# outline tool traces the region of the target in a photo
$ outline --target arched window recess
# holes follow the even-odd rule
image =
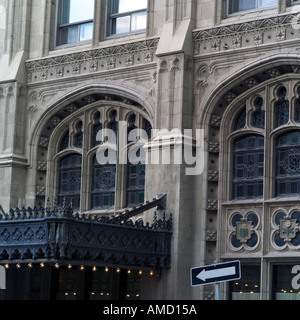
[[[55,116],[55,128],[47,129],[48,141],[38,155],[47,159],[47,178],[42,180],[47,182],[45,196],[52,199],[57,198],[57,203],[68,202],[72,201],[73,206],[76,211],[86,212],[93,210],[94,214],[106,212],[111,214],[126,207],[136,206],[144,202],[145,170],[143,145],[150,138],[152,126],[144,109],[121,102],[106,100],[104,102],[94,103],[82,108],[72,107],[72,114],[66,112],[70,108],[64,108],[65,120],[61,114]],[[123,152],[126,159],[121,161]],[[42,168],[42,160],[38,160]],[[40,202],[44,201],[40,195]],[[135,153],[135,159],[131,156]]]

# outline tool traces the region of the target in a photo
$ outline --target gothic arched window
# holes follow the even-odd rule
[[[72,200],[73,206],[77,211],[104,210],[110,213],[116,210],[120,210],[126,207],[134,207],[144,202],[145,172],[146,168],[141,157],[143,145],[150,137],[151,125],[147,117],[147,113],[139,107],[132,104],[105,100],[97,102],[91,97],[87,97],[90,102],[86,107],[72,109],[72,117],[68,116],[57,124],[55,133],[50,138],[50,149],[52,153],[48,155],[50,173],[58,170],[57,175],[49,175],[49,182],[53,182],[54,187],[49,183],[47,195],[51,198],[57,197],[58,204],[62,205],[65,199],[66,203]],[[134,148],[139,163],[129,161],[129,155]],[[113,159],[109,158],[113,150]],[[123,162],[127,155],[127,163]]]

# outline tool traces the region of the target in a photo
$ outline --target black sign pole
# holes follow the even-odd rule
[[[221,283],[217,282],[215,284],[215,300],[219,301],[221,300],[220,297],[220,284]],[[215,262],[214,260],[214,262],[215,267],[218,263],[217,259]]]

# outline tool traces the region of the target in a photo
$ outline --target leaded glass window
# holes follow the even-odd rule
[[[289,120],[289,100],[286,99],[286,96],[287,92],[285,87],[280,87],[277,91],[277,102],[275,103],[275,107],[276,127],[278,127],[282,125],[287,124]]]
[[[238,130],[243,129],[246,125],[246,108],[244,108],[238,115],[235,120],[234,125],[234,130]]]
[[[144,197],[145,175],[145,166],[144,164],[140,164],[134,165],[129,163],[127,167],[128,168],[127,177],[127,206],[129,207],[133,207],[138,205],[144,203]]]
[[[263,185],[264,163],[264,138],[257,135],[252,135],[237,139],[234,143],[233,170],[233,199],[244,199],[259,198],[263,196]]]
[[[115,197],[116,175],[116,165],[110,164],[104,165],[100,165],[97,161],[96,155],[93,160],[93,168],[92,191],[92,208],[99,208],[104,209],[113,207],[115,202]]]
[[[67,131],[63,136],[60,143],[59,151],[62,151],[68,148],[69,146],[69,131]]]
[[[82,148],[83,146],[83,133],[82,128],[83,124],[82,121],[79,121],[76,126],[76,133],[74,139],[74,146],[78,148]]]
[[[101,116],[100,112],[96,112],[94,116],[94,122],[95,122],[92,129],[93,145],[92,145],[93,147],[97,146],[101,144],[101,140],[99,136],[98,138],[98,134],[103,128],[103,126],[101,122],[100,121]]]
[[[300,122],[300,99],[297,99],[295,103],[295,121]]]
[[[265,112],[263,109],[263,99],[260,97],[259,97],[255,99],[254,104],[254,111],[252,117],[252,125],[255,127],[263,129],[265,128]]]
[[[277,167],[276,178],[276,196],[284,196],[295,195],[300,193],[300,131],[293,131],[282,135],[277,139],[276,160]]]
[[[61,205],[65,199],[67,204],[72,201],[74,209],[79,209],[80,207],[81,178],[82,156],[77,154],[72,154],[61,159],[59,169],[59,185],[58,200]]]
[[[56,136],[51,140],[51,144],[56,141],[58,145],[53,148],[53,158],[59,160],[50,162],[53,166],[57,166],[59,173],[48,178],[57,184],[57,192],[53,196],[57,197],[60,204],[65,200],[67,205],[72,198],[73,206],[77,210],[85,211],[90,210],[105,210],[110,213],[128,206],[133,207],[144,202],[145,170],[145,165],[142,165],[145,155],[143,144],[152,128],[150,122],[141,115],[133,110],[131,105],[123,104],[123,106],[117,105],[109,106],[109,99],[103,104],[86,106],[81,109],[76,108],[73,118],[69,116],[58,124]],[[128,156],[134,164],[117,161],[124,155],[124,147],[128,152]],[[121,138],[123,145],[119,145],[118,132],[129,136]],[[137,146],[135,159],[132,154],[132,148]],[[116,141],[110,132],[105,129],[112,129],[116,137]],[[118,125],[125,122],[124,128],[120,131]],[[138,129],[147,129],[147,134]],[[115,185],[119,180],[119,186]],[[128,130],[126,132],[126,121]],[[72,149],[73,154],[69,155]]]

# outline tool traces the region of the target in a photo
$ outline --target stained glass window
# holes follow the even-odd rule
[[[79,122],[78,123],[76,127],[76,133],[74,139],[74,146],[78,148],[82,148],[83,146],[83,134],[82,127],[83,125],[81,121]]]
[[[297,99],[295,103],[295,121],[299,122],[300,120],[300,99]]]
[[[246,108],[244,108],[238,115],[235,120],[234,125],[234,130],[239,130],[245,127],[246,123]]]
[[[134,165],[129,163],[127,167],[128,172],[127,175],[127,207],[133,207],[139,204],[143,204],[144,202],[144,197],[145,175],[145,166],[144,164],[140,164]]]
[[[67,131],[62,138],[61,141],[59,149],[59,151],[62,151],[68,148],[69,146],[69,131]]]
[[[142,129],[147,129],[151,135],[151,125],[149,121],[128,110],[125,112],[119,107],[108,108],[101,109],[93,106],[90,111],[86,111],[86,117],[79,115],[76,119],[68,120],[68,126],[60,138],[57,148],[58,152],[65,153],[65,157],[61,156],[58,164],[59,172],[59,178],[57,184],[57,196],[59,204],[62,204],[65,198],[67,204],[72,198],[73,206],[76,210],[88,210],[95,209],[113,211],[116,203],[131,207],[144,203],[145,169],[144,160],[145,152],[142,148],[143,142],[147,137],[141,137],[144,131],[137,130],[140,123]],[[118,155],[120,148],[118,140],[119,124],[127,119],[127,129],[128,138],[124,146],[128,148],[128,156],[134,164],[129,163],[122,165],[117,161]],[[111,132],[105,137],[105,132],[102,136],[98,133],[104,128],[112,129],[116,136],[116,149],[111,145],[115,145],[114,137],[110,137]],[[135,159],[131,152],[135,140],[139,140],[138,148],[136,150]],[[83,193],[87,200],[80,203],[80,198]],[[82,163],[86,163],[84,170],[85,174],[82,177]],[[117,181],[122,181],[122,186],[116,186]],[[67,155],[72,149],[77,151],[72,154]],[[123,131],[126,137],[126,125]],[[81,185],[85,186],[85,190],[81,190]],[[88,164],[86,159],[90,159]],[[116,209],[122,209],[117,206]]]
[[[91,145],[94,147],[101,144],[101,137],[99,137],[97,136],[100,131],[101,131],[103,127],[101,122],[100,121],[101,116],[100,112],[96,112],[94,116],[94,122],[95,122],[92,129],[93,144]]]
[[[276,179],[276,196],[286,196],[299,194],[300,190],[300,131],[293,131],[282,135],[277,139],[276,162],[277,166]]]
[[[263,100],[261,97],[257,97],[254,102],[254,106],[255,110],[252,115],[252,125],[255,127],[259,128],[264,129],[265,125],[265,112],[263,109]]]
[[[65,199],[67,204],[72,200],[74,209],[79,209],[80,207],[81,178],[82,155],[73,154],[63,158],[60,162],[59,175],[59,185],[58,200],[61,205]]]
[[[113,207],[115,202],[115,194],[116,172],[116,165],[109,164],[105,165],[99,165],[95,155],[93,162],[93,169],[92,192],[92,208],[100,208],[104,209]]]
[[[289,102],[286,98],[286,96],[287,92],[285,87],[280,87],[277,91],[277,96],[278,100],[275,104],[276,128],[282,125],[287,124],[289,120]]]
[[[234,143],[233,170],[233,199],[244,199],[259,198],[263,196],[263,185],[264,163],[264,138],[257,135],[252,135],[237,139]]]

